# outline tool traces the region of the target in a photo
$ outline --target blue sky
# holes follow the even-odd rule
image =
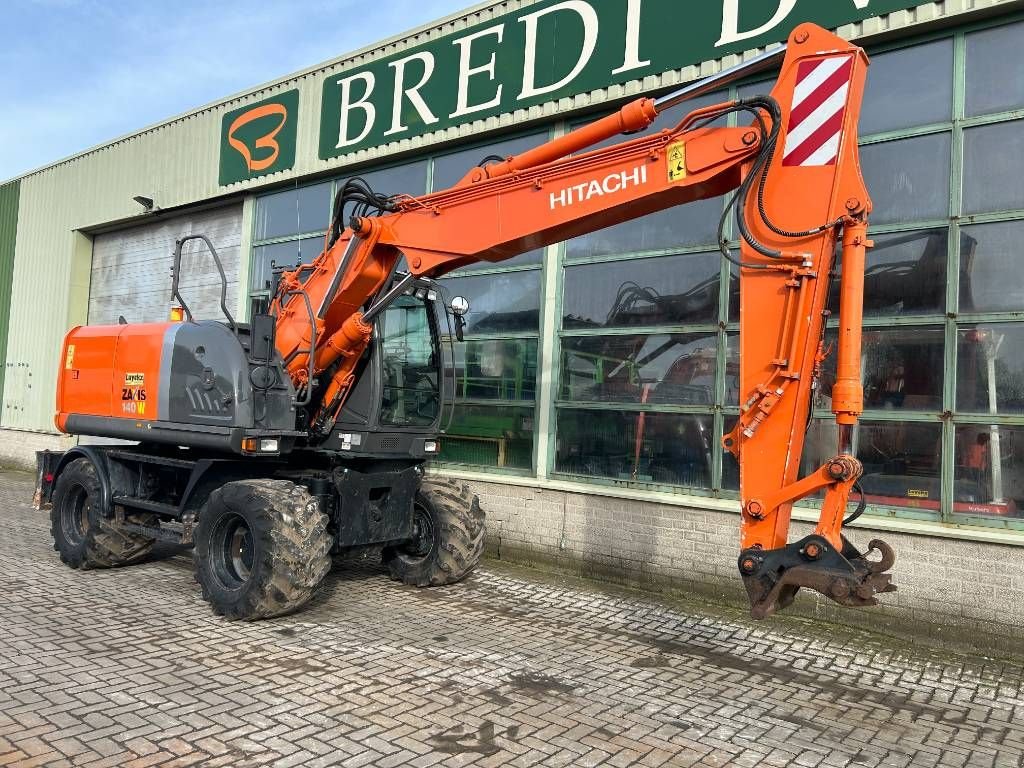
[[[0,81],[2,88],[0,123],[0,181],[188,110],[395,35],[475,4],[475,0],[158,0],[8,0],[4,5],[4,45],[0,47]]]

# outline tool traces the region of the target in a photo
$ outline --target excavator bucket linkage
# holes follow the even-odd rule
[[[801,587],[807,587],[843,605],[854,607],[877,605],[876,593],[895,592],[889,571],[895,561],[895,555],[890,546],[879,540],[871,540],[868,553],[862,553],[843,536],[841,551],[837,551],[824,537],[811,535],[801,540],[776,550],[747,549],[741,552],[738,561],[739,569],[750,600],[752,617],[761,619],[789,606]],[[866,558],[873,550],[881,553],[881,560],[875,561]]]

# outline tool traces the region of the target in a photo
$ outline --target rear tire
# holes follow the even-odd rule
[[[54,491],[51,515],[51,532],[56,550],[65,564],[77,569],[111,568],[135,563],[148,555],[156,540],[137,533],[124,531],[112,520],[103,516],[101,510],[102,492],[95,465],[88,459],[80,458],[69,463],[60,474]],[[154,515],[139,515],[128,518],[131,522],[153,527],[159,524]]]
[[[413,539],[400,545],[384,548],[382,558],[392,579],[418,587],[447,585],[460,581],[477,565],[484,549],[485,515],[479,504],[478,497],[470,491],[468,485],[451,480],[436,478],[423,481],[414,503],[415,531]]]
[[[212,493],[200,512],[194,538],[194,568],[204,598],[216,613],[231,619],[251,620],[278,616],[294,611],[309,601],[331,567],[331,538],[326,531],[328,517],[319,510],[319,504],[304,487],[282,480],[250,480],[227,483]]]

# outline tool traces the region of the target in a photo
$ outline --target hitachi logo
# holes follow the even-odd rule
[[[566,207],[587,201],[593,198],[616,193],[632,187],[638,187],[646,184],[648,180],[648,171],[646,165],[641,165],[630,171],[624,171],[608,175],[603,181],[596,180],[575,185],[564,189],[557,193],[550,193],[550,209],[555,210],[558,206]]]

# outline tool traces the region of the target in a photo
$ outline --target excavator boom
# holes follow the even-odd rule
[[[731,193],[732,201],[721,223],[721,247],[740,275],[741,415],[723,443],[739,460],[742,506],[740,571],[757,617],[789,604],[802,585],[847,605],[873,605],[875,593],[895,589],[888,581],[893,552],[879,541],[870,546],[883,552],[881,562],[870,561],[842,536],[843,515],[863,468],[851,452],[851,431],[861,411],[860,344],[864,262],[871,202],[858,163],[857,125],[868,63],[864,51],[811,24],[795,29],[786,47],[757,58],[749,67],[764,68],[782,60],[780,76],[769,95],[705,107],[660,131],[590,151],[590,147],[617,135],[644,131],[669,107],[722,85],[723,76],[657,100],[641,98],[606,118],[518,156],[472,169],[455,187],[420,197],[377,198],[379,215],[362,215],[334,223],[334,242],[316,262],[284,275],[277,303],[277,343],[297,384],[305,387],[310,362],[302,349],[315,348],[314,377],[329,373],[315,421],[321,430],[330,427],[353,384],[355,365],[372,336],[371,320],[404,286],[394,273],[401,257],[406,261],[409,281],[417,277],[436,278],[471,263],[494,262],[677,205]],[[837,249],[841,250],[841,308],[833,407],[841,436],[835,457],[805,479],[797,477],[812,396],[826,352],[822,345],[827,300]],[[812,536],[788,544],[792,503],[824,491],[820,520]],[[306,293],[318,311],[315,338],[297,293]],[[730,253],[726,234],[734,214],[740,250]],[[737,112],[741,127],[717,127],[713,122]],[[354,198],[366,205],[367,189]],[[725,76],[747,74],[743,66]]]

